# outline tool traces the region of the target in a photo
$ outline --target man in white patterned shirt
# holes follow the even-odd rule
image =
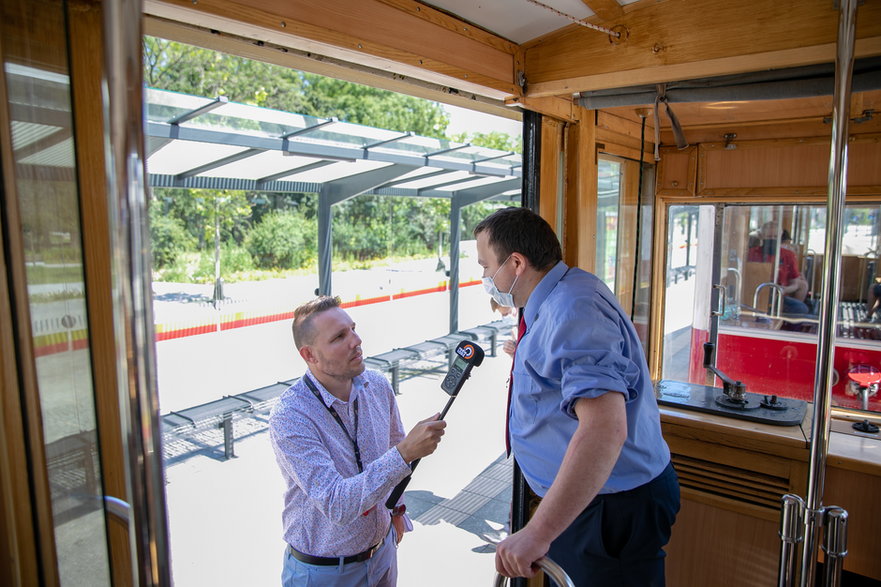
[[[406,437],[390,384],[380,372],[364,370],[360,338],[355,331],[355,323],[341,307],[339,298],[323,296],[296,308],[292,327],[295,345],[309,368],[304,376],[282,394],[270,417],[270,440],[287,487],[282,517],[286,546],[282,582],[285,587],[299,585],[393,587],[397,579],[396,547],[409,523],[402,504],[390,511],[384,505],[393,488],[411,472],[409,463],[434,452],[446,425],[436,414],[416,425]]]

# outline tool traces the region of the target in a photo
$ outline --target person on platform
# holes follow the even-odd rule
[[[490,305],[493,312],[498,311],[501,316],[503,321],[511,326],[511,335],[503,343],[503,351],[513,358],[516,348],[517,332],[516,328],[517,322],[515,309],[507,306],[501,306],[496,300],[491,298]]]
[[[418,423],[405,437],[392,387],[381,373],[364,369],[360,338],[350,317],[340,306],[340,299],[324,295],[295,309],[292,328],[295,345],[308,367],[306,373],[281,395],[269,418],[270,440],[286,486],[282,519],[285,548],[282,584],[286,587],[312,585],[348,587],[393,587],[397,580],[396,546],[404,532],[413,528],[400,501],[392,511],[384,506],[393,488],[411,472],[410,462],[434,452],[447,425],[435,415]]]
[[[514,359],[508,414],[510,449],[529,487],[541,500],[528,523],[496,546],[496,570],[506,577],[532,576],[537,572],[536,561],[546,555],[562,566],[576,585],[607,586],[664,586],[664,550],[680,506],[679,486],[661,430],[659,412],[642,345],[628,316],[624,313],[611,291],[594,275],[563,263],[560,244],[547,221],[526,208],[506,208],[495,212],[477,224],[474,233],[486,291],[500,304],[523,309],[523,330]]]

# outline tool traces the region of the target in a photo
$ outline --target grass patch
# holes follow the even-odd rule
[[[83,282],[83,270],[81,265],[71,265],[53,266],[29,264],[26,267],[28,285],[49,284],[78,283]]]

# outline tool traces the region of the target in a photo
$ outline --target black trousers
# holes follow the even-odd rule
[[[575,520],[550,546],[549,557],[563,567],[577,587],[661,587],[665,586],[663,548],[669,540],[673,523],[680,507],[680,497],[678,479],[672,465],[668,464],[665,470],[649,483],[628,491],[597,496]]]

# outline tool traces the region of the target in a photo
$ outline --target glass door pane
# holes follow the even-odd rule
[[[812,401],[817,348],[817,330],[822,306],[823,252],[825,247],[826,211],[823,205],[800,206],[763,204],[725,207],[722,225],[721,283],[725,293],[724,312],[719,321],[716,360],[717,367],[734,379],[742,380],[750,392]],[[842,252],[839,296],[835,303],[838,319],[835,335],[833,405],[850,409],[878,411],[881,405],[877,384],[860,386],[861,374],[876,372],[881,376],[881,293],[878,257],[878,224],[879,206],[862,204],[846,206]]]
[[[59,576],[62,585],[105,585],[110,583],[104,507],[91,368],[88,319],[84,286],[79,199],[77,188],[64,3],[21,1],[4,3],[2,25],[3,73],[7,95],[2,97],[10,114],[11,128],[3,130],[11,136],[15,195],[20,217],[31,324],[19,325],[29,329],[36,358],[36,370]]]
[[[664,336],[662,378],[697,383],[705,383],[705,376],[700,368],[703,343],[709,340],[710,327],[709,316],[710,285],[712,273],[713,241],[715,210],[713,206],[674,205],[668,208],[665,309],[664,314]]]
[[[598,190],[596,248],[596,274],[614,293],[616,290],[616,277],[618,234],[619,204],[621,197],[621,163],[600,158],[598,162]]]

